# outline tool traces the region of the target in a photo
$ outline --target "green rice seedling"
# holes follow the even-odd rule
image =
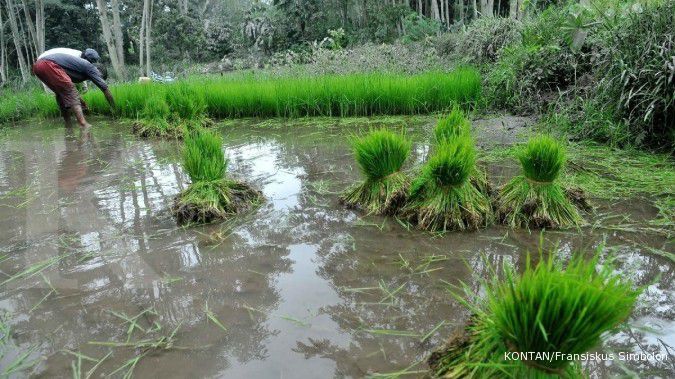
[[[549,136],[542,135],[531,138],[526,145],[518,153],[518,158],[522,166],[523,174],[514,178],[501,189],[499,196],[498,213],[501,221],[512,227],[561,228],[579,226],[583,221],[576,206],[570,200],[571,194],[564,190],[557,180],[565,162],[565,151],[561,143]],[[583,203],[583,196],[575,195],[575,202]]]
[[[191,181],[190,186],[176,197],[173,209],[174,214],[180,224],[192,222],[201,223],[206,223],[244,212],[262,202],[262,193],[254,189],[247,184],[230,179],[226,177],[227,161],[222,150],[222,138],[214,133],[201,129],[197,129],[186,138],[183,153],[183,165]]]
[[[373,214],[393,214],[403,203],[409,182],[405,174],[401,171],[402,167],[409,155],[411,147],[411,143],[404,135],[384,129],[375,129],[364,136],[352,138],[352,148],[361,172],[365,179],[363,182],[353,187],[343,194],[340,199],[342,203],[349,207],[358,208]]]
[[[587,353],[601,344],[603,334],[612,331],[629,317],[641,290],[634,288],[633,283],[616,274],[610,261],[599,262],[599,250],[589,260],[582,254],[575,254],[565,268],[554,252],[546,259],[540,251],[539,262],[534,264],[528,254],[524,272],[519,276],[517,268],[508,264],[498,273],[493,267],[494,277],[483,282],[486,294],[478,299],[467,286],[464,295],[455,293],[458,300],[469,308],[473,314],[467,326],[455,333],[444,349],[434,354],[430,364],[436,376],[452,378],[533,378],[586,377],[581,368],[579,354]],[[519,355],[519,353],[536,352],[544,354],[529,356]],[[506,359],[506,354],[518,357],[510,360]]]
[[[167,103],[174,119],[182,119],[191,120],[203,117],[205,110],[205,105],[203,93],[196,88],[184,82],[179,82],[179,83],[172,85],[169,91],[167,91],[166,98]]]
[[[467,135],[456,138],[453,142],[447,142],[438,146],[437,150],[422,169],[420,174],[412,183],[407,203],[402,212],[403,215],[423,229],[433,231],[466,230],[474,230],[488,225],[492,219],[492,212],[489,199],[469,180],[472,173],[476,171],[476,154],[472,139]]]
[[[455,105],[449,115],[439,119],[435,128],[434,129],[434,137],[437,144],[440,144],[453,141],[455,139],[470,134],[470,123],[461,110]]]
[[[471,126],[469,121],[464,112],[458,106],[454,106],[450,114],[438,120],[436,127],[434,129],[434,139],[437,144],[449,143],[459,138],[471,135]],[[492,189],[488,181],[486,172],[476,165],[470,179],[479,191],[488,197],[491,195]]]
[[[148,98],[140,114],[141,118],[135,121],[132,126],[134,133],[142,137],[182,138],[184,132],[185,131],[170,122],[171,113],[168,105],[165,99],[164,93],[155,93]]]

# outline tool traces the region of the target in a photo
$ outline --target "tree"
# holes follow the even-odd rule
[[[126,71],[125,65],[124,48],[124,42],[122,30],[118,0],[111,0],[112,15],[113,23],[112,28],[115,40],[115,45],[117,57],[119,64],[123,71]],[[126,76],[126,72],[123,72],[123,77]]]
[[[124,61],[120,62],[118,48],[116,42],[117,36],[113,37],[113,33],[107,13],[107,4],[102,0],[96,0],[103,37],[106,44],[113,68],[118,78],[125,78],[125,74]],[[116,0],[112,0],[114,4],[117,5]]]
[[[0,5],[0,86],[4,85],[7,80],[7,68],[6,61],[7,63],[6,54],[6,45],[4,31],[4,23],[2,15],[2,8]]]
[[[29,78],[28,65],[23,53],[24,45],[21,36],[19,32],[19,28],[15,11],[13,0],[6,0],[8,19],[12,33],[17,59],[23,83],[27,82]]]

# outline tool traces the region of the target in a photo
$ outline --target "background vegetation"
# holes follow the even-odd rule
[[[0,0],[1,33],[0,82],[4,88],[34,85],[35,79],[25,73],[42,47],[67,46],[76,48],[95,47],[111,63],[116,80],[131,79],[143,73],[172,71],[176,76],[244,70],[256,78],[343,75],[370,73],[417,74],[428,71],[446,72],[466,63],[477,67],[483,75],[485,110],[543,116],[544,124],[557,133],[565,133],[575,139],[591,139],[617,146],[641,146],[672,151],[675,139],[675,65],[672,61],[674,50],[675,0],[600,0],[523,2],[519,0],[499,1],[395,0],[388,2],[369,0],[285,0],[263,1],[225,0],[95,0],[51,1],[33,0]],[[35,104],[23,104],[28,95],[11,98],[4,89],[0,99],[0,122],[28,116]],[[340,114],[324,110],[305,114]],[[237,112],[229,111],[217,116],[229,116]]]

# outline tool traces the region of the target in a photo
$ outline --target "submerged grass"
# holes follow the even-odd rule
[[[147,100],[157,94],[166,94],[170,108],[177,109],[182,118],[189,118],[191,113],[200,108],[210,118],[333,116],[358,116],[419,114],[445,110],[454,105],[471,106],[479,99],[481,91],[481,79],[478,71],[472,68],[463,67],[450,72],[431,72],[417,75],[377,74],[283,78],[257,78],[252,75],[241,74],[223,78],[197,77],[171,84],[146,84],[130,83],[113,86],[111,90],[117,104],[117,115],[135,120],[143,111]],[[33,116],[51,117],[59,114],[53,97],[37,92],[0,96],[0,123],[15,121]],[[112,114],[102,92],[94,90],[83,95],[91,111],[98,114]]]
[[[498,202],[498,210],[499,218],[506,224],[512,227],[555,228],[578,227],[583,221],[575,205],[570,201],[570,196],[556,180],[563,168],[566,158],[562,144],[553,138],[545,135],[540,135],[530,139],[517,155],[524,173],[514,178],[501,189]]]
[[[467,230],[474,230],[488,225],[493,217],[489,199],[468,179],[476,170],[476,154],[474,145],[470,135],[456,137],[452,142],[445,142],[438,146],[435,153],[423,168],[420,174],[412,183],[406,205],[402,212],[405,217],[418,225],[422,229],[433,231]]]
[[[222,150],[222,137],[214,132],[201,129],[197,129],[186,138],[183,153],[183,165],[191,181],[190,186],[176,197],[173,209],[174,214],[181,225],[191,222],[206,223],[225,218],[246,211],[262,201],[262,194],[245,183],[226,178],[227,161]]]
[[[357,163],[365,180],[361,183],[346,191],[340,198],[341,202],[349,207],[358,208],[373,214],[391,214],[395,212],[405,199],[405,193],[409,184],[406,175],[401,171],[402,167],[409,155],[411,147],[410,141],[402,134],[395,133],[386,129],[376,129],[363,136],[352,138],[352,146]]]
[[[499,274],[493,267],[494,279],[486,279],[483,284],[486,290],[485,296],[476,299],[470,288],[465,287],[465,295],[453,293],[473,314],[468,326],[453,338],[443,351],[434,355],[430,363],[436,375],[449,378],[513,378],[582,377],[578,354],[586,353],[600,344],[604,333],[612,330],[629,317],[640,291],[634,288],[632,283],[616,274],[610,261],[599,262],[600,248],[588,261],[583,254],[575,254],[566,267],[552,253],[546,259],[540,251],[539,263],[534,264],[528,254],[524,272],[519,276],[515,267],[507,264]],[[505,360],[505,353],[537,352],[553,354],[562,353],[554,359],[531,357],[527,359]]]

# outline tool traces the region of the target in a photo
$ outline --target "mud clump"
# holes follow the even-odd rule
[[[209,223],[225,219],[249,212],[264,202],[263,193],[244,182],[226,179],[217,182],[197,183],[192,185],[175,197],[172,212],[179,225]]]

